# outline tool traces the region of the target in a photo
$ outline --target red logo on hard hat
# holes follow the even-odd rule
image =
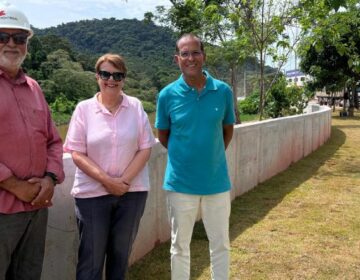
[[[6,14],[4,10],[0,10],[0,16],[5,16]]]

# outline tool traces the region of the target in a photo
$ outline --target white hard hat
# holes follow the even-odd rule
[[[30,34],[30,38],[33,34],[33,31],[31,29],[30,24],[25,14],[13,5],[12,5],[7,2],[0,2],[0,28],[19,29],[25,30],[29,32]]]

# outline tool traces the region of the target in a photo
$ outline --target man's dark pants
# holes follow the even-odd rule
[[[41,276],[44,255],[48,213],[48,208],[38,210],[29,212],[23,212],[12,214],[0,214],[0,280],[39,280]]]

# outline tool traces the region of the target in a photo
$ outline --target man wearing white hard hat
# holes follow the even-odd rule
[[[49,109],[43,94],[37,82],[26,75],[21,68],[22,63],[27,55],[27,46],[29,38],[33,35],[29,22],[24,13],[8,3],[0,2],[0,146],[0,280],[40,280],[44,254],[48,207],[52,205],[51,200],[54,193],[54,186],[63,181],[64,175],[62,161],[62,142],[52,121]]]

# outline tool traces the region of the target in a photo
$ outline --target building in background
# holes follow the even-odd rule
[[[287,82],[289,86],[294,85],[301,87],[302,87],[306,84],[304,83],[310,80],[310,76],[305,74],[300,71],[296,69],[294,70],[289,70],[285,72]]]

